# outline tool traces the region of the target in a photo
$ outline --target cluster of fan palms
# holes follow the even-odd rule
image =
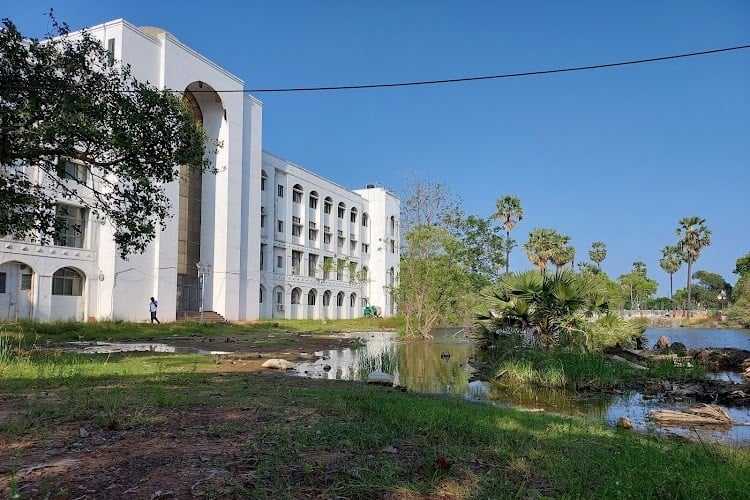
[[[536,270],[507,274],[495,285],[483,290],[481,310],[477,312],[477,320],[488,342],[502,333],[515,333],[523,335],[531,343],[543,345],[574,345],[588,349],[592,347],[592,334],[595,327],[593,320],[605,316],[609,310],[606,299],[607,289],[603,281],[590,274],[578,274],[566,269],[558,269],[554,274]]]

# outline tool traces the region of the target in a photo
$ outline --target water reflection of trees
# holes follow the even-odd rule
[[[457,394],[462,395],[467,392],[467,387],[472,370],[467,364],[469,358],[475,349],[471,346],[459,345],[446,345],[438,343],[425,341],[416,341],[399,344],[398,349],[398,384],[419,392]]]
[[[600,417],[604,416],[612,402],[612,397],[604,395],[603,396],[587,397],[569,390],[561,389],[544,388],[528,384],[518,383],[510,383],[503,381],[496,381],[489,384],[488,398],[494,401],[502,401],[519,407],[544,409],[546,411],[555,412],[572,415],[586,415]]]

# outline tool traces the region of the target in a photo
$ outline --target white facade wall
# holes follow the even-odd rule
[[[229,320],[251,320],[259,318],[348,318],[361,316],[364,304],[378,305],[385,314],[393,313],[387,291],[391,268],[398,270],[398,254],[376,250],[376,240],[387,234],[389,216],[398,219],[398,199],[380,187],[354,192],[262,151],[262,103],[241,91],[245,83],[178,41],[174,36],[158,28],[137,28],[121,19],[88,30],[106,44],[113,39],[115,58],[129,64],[136,79],[179,92],[189,89],[198,101],[208,137],[223,145],[210,159],[219,170],[217,174],[204,174],[202,184],[200,261],[210,266],[204,285],[204,310],[214,310]],[[0,273],[4,273],[6,293],[0,293],[0,319],[28,318],[44,321],[63,319],[100,319],[147,320],[149,297],[159,300],[159,316],[162,321],[174,320],[177,308],[178,216],[173,217],[144,253],[121,259],[113,241],[113,227],[89,214],[83,248],[44,246],[0,238]],[[81,296],[52,295],[52,275],[63,268],[72,268],[83,282]],[[323,277],[322,263],[325,256],[355,264],[358,272],[367,267],[369,278],[364,281],[357,272],[352,280],[347,269],[341,279]],[[177,182],[164,187],[177,216],[179,208],[179,186]],[[296,203],[292,197],[295,184],[303,187],[302,203]],[[319,255],[318,269],[310,276],[310,254]],[[324,225],[332,229],[332,245],[323,244]],[[318,192],[318,209],[310,208],[309,196],[312,191]],[[318,227],[318,242],[309,239],[310,222]],[[333,199],[332,214],[324,214],[325,197]],[[301,225],[301,236],[293,236],[293,227],[298,219]],[[345,206],[345,217],[339,218],[337,213],[339,202]],[[266,172],[265,190],[261,190],[261,168]],[[301,256],[299,269],[292,269],[292,259]],[[261,229],[261,206],[265,209],[266,225]],[[325,292],[331,292],[330,305],[323,306]],[[362,215],[367,213],[369,226],[362,226]],[[278,186],[283,186],[284,197],[278,197]],[[343,295],[342,306],[337,306],[338,295]],[[353,208],[357,221],[350,222]],[[284,228],[277,232],[278,220]]]
[[[260,316],[274,318],[338,319],[361,317],[365,306],[378,306],[384,315],[394,314],[395,310],[388,307],[390,296],[387,292],[388,268],[398,269],[398,253],[392,257],[384,252],[377,252],[373,241],[385,223],[382,218],[392,216],[397,221],[400,207],[398,199],[383,188],[375,187],[359,191],[352,191],[265,151],[263,157],[264,189],[260,192],[264,221],[261,237],[262,264],[260,286],[263,301],[260,305]],[[331,269],[325,267],[326,258],[334,264]],[[331,236],[326,243],[326,234]]]

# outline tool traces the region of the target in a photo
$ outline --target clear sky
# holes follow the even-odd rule
[[[631,269],[633,261],[645,261],[650,277],[660,281],[659,295],[668,295],[669,279],[657,265],[662,247],[676,242],[675,230],[682,216],[703,216],[714,235],[694,268],[719,273],[732,284],[735,260],[750,249],[750,49],[719,54],[587,72],[407,88],[254,95],[264,103],[263,148],[354,190],[375,182],[402,194],[407,178],[416,177],[449,185],[467,213],[489,216],[497,198],[509,193],[521,197],[526,216],[512,234],[522,244],[535,227],[553,228],[570,236],[577,251],[576,262],[585,259],[593,241],[605,241],[609,252],[601,267],[614,279]],[[135,25],[159,26],[243,80],[247,89],[380,83],[490,75],[615,62],[750,44],[750,1],[530,1],[524,2],[413,0],[345,1],[122,1],[0,0],[0,16],[11,18],[25,35],[41,36],[50,28],[45,13],[50,7],[75,30],[122,17]],[[518,247],[511,255],[511,269],[520,270],[532,266]],[[685,286],[685,265],[675,279],[676,288]]]

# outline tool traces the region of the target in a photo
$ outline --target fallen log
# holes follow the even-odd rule
[[[731,426],[733,423],[728,414],[721,408],[705,404],[701,404],[695,407],[681,411],[667,410],[657,410],[650,412],[649,417],[652,421],[659,425],[666,426],[689,426],[698,425]]]

